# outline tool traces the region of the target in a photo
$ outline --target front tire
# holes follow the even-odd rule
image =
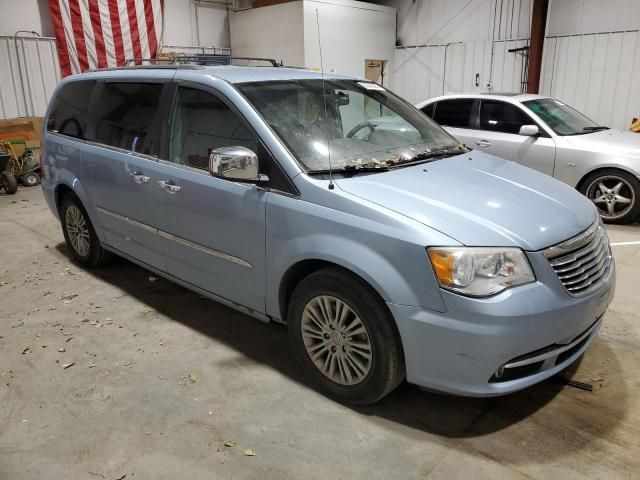
[[[293,292],[288,310],[289,338],[294,355],[308,377],[323,391],[331,397],[346,403],[357,404],[371,404],[388,394],[403,380],[405,373],[404,360],[400,339],[393,325],[393,320],[385,305],[370,287],[352,274],[337,268],[327,268],[316,272],[303,279]]]
[[[602,219],[605,223],[620,224],[632,223],[640,213],[640,181],[634,176],[624,171],[616,169],[604,169],[588,176],[581,185],[580,191],[595,204]]]
[[[68,247],[75,262],[82,266],[91,267],[96,267],[105,263],[111,258],[111,254],[102,247],[96,233],[82,204],[74,194],[70,193],[63,198],[61,203],[60,214],[63,233],[67,247]]]

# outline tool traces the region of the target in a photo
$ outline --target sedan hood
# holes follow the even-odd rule
[[[583,150],[599,152],[605,153],[612,156],[619,155],[619,156],[640,158],[640,134],[629,131],[622,131],[613,129],[609,129],[588,134],[562,137],[570,144],[576,148]]]
[[[529,250],[538,250],[565,240],[588,228],[596,219],[595,209],[591,202],[570,187],[552,178],[531,169],[476,151],[466,154],[391,171],[340,179],[335,182],[344,191],[385,207],[437,230],[465,245],[474,246],[516,246]]]

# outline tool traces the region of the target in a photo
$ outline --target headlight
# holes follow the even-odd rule
[[[432,247],[427,249],[429,258],[439,283],[444,288],[470,296],[489,296],[511,287],[528,283],[535,281],[535,276],[523,251],[517,248],[454,247]]]

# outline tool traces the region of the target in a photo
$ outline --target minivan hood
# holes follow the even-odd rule
[[[613,129],[609,129],[582,135],[566,136],[563,137],[568,143],[577,148],[584,150],[600,152],[612,155],[640,158],[640,134],[629,131],[622,131]]]
[[[548,176],[515,163],[497,158],[478,151],[391,171],[339,179],[335,182],[342,190],[385,207],[437,230],[468,246],[517,246],[529,250],[538,250],[565,240],[588,228],[596,220],[596,212],[591,202],[570,187]]]

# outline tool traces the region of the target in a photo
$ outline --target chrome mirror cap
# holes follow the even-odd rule
[[[519,131],[519,135],[526,136],[536,136],[540,134],[539,129],[537,125],[522,125]]]
[[[257,182],[263,182],[268,180],[267,176],[259,173],[258,157],[251,149],[241,146],[230,146],[209,150],[209,173],[214,176],[238,181]]]

